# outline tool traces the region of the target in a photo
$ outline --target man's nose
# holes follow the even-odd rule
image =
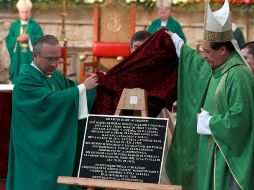
[[[51,64],[52,67],[56,67],[58,63],[58,61],[53,61]]]

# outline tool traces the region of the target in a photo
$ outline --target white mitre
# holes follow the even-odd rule
[[[30,10],[32,9],[32,4],[30,0],[19,0],[16,5],[17,9],[19,10],[23,9]]]
[[[231,20],[231,12],[229,6],[229,4],[227,0],[225,0],[225,1],[223,5],[219,10],[212,12],[208,1],[206,3],[205,17],[204,30],[204,40],[210,42],[225,42],[230,41],[235,48],[235,49],[241,57],[247,66],[250,68],[249,66],[241,54],[239,46],[237,42],[233,37],[232,25]]]
[[[204,32],[204,40],[211,42],[222,42],[231,41],[233,38],[232,26],[230,13],[229,4],[227,0],[225,0],[224,4],[223,4],[222,8],[214,12],[212,12],[209,4],[207,1],[206,8]]]
[[[170,8],[171,6],[171,0],[157,0],[156,3],[157,8]]]

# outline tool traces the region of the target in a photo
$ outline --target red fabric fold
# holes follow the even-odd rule
[[[107,72],[105,76],[99,74],[99,82],[100,84],[97,88],[97,94],[92,113],[97,114],[102,114],[113,115],[115,111],[122,92],[124,88],[141,88],[146,90],[148,103],[148,115],[152,117],[157,116],[161,109],[165,107],[171,110],[172,104],[177,100],[177,79],[178,59],[173,42],[163,28],[150,37],[136,50],[133,53],[120,63]]]

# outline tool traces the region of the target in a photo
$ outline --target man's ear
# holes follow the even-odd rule
[[[227,52],[227,50],[225,46],[221,46],[223,47],[220,47],[220,53],[221,55],[225,55]]]
[[[39,53],[35,51],[32,52],[33,56],[34,58],[35,56],[35,58],[39,56]]]

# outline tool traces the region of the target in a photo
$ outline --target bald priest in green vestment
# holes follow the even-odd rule
[[[7,190],[69,190],[68,186],[61,185],[57,184],[57,176],[72,176],[73,172],[78,132],[78,120],[87,117],[87,107],[86,90],[91,89],[97,85],[97,76],[94,74],[89,77],[81,84],[77,86],[71,81],[66,78],[63,74],[56,70],[57,65],[60,60],[61,49],[58,40],[53,36],[47,35],[42,37],[34,44],[33,57],[33,63],[23,65],[14,87],[12,101],[12,122],[10,138],[7,184]]]
[[[9,73],[9,77],[13,84],[15,83],[18,76],[21,65],[26,64],[31,64],[32,60],[32,44],[42,36],[43,34],[42,30],[38,23],[34,20],[30,18],[32,4],[30,0],[19,0],[16,5],[19,12],[19,18],[14,21],[11,25],[9,31],[9,32],[6,38],[6,44],[10,57],[11,62],[10,63]]]
[[[159,29],[164,28],[165,28],[177,34],[178,34],[178,36],[186,42],[186,38],[183,31],[181,26],[179,22],[171,16],[171,0],[157,0],[156,3],[157,9],[158,7],[158,12],[159,18],[156,19],[152,21],[147,30],[148,32],[152,34],[158,31]]]
[[[167,173],[172,183],[182,185],[185,190],[254,190],[254,80],[253,75],[239,52],[239,48],[232,34],[232,26],[230,17],[229,4],[226,0],[222,8],[214,12],[212,12],[208,3],[206,5],[206,11],[204,31],[204,41],[203,45],[204,53],[204,57],[200,56],[196,51],[187,46],[177,34],[168,32],[174,43],[179,60],[177,112],[177,121],[176,128],[169,151],[166,165],[167,169]]]

